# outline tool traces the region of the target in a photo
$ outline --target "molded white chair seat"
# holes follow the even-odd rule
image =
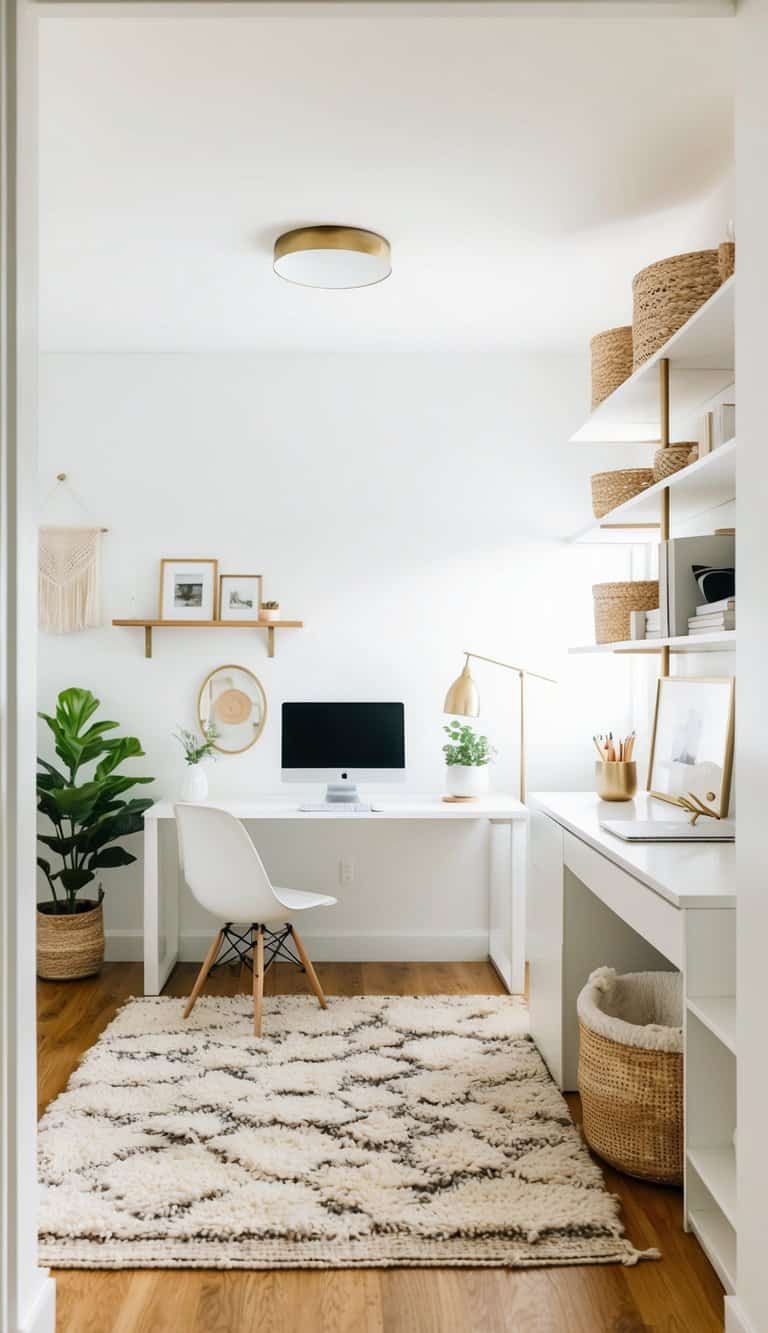
[[[315,907],[336,905],[338,900],[334,897],[329,895],[279,886],[274,885],[273,890],[276,897],[288,912],[300,911]]]
[[[226,958],[232,953],[253,969],[254,1032],[260,1036],[264,974],[278,955],[298,964],[305,972],[322,1008],[328,1007],[312,963],[290,918],[302,911],[335,905],[338,900],[330,895],[272,885],[256,847],[242,822],[230,813],[213,806],[179,802],[175,807],[181,869],[190,890],[203,907],[226,923],[218,932],[198,975],[183,1016],[188,1018],[225,941],[228,947]],[[248,932],[231,930],[235,924],[248,923],[252,942],[246,943]],[[265,936],[271,953],[264,967]],[[283,928],[277,933],[269,928],[278,922]],[[298,960],[290,951],[290,943],[296,946]]]

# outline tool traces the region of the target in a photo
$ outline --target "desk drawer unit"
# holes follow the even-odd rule
[[[599,899],[677,968],[683,967],[683,912],[666,901],[661,896],[569,832],[564,833],[564,863]]]

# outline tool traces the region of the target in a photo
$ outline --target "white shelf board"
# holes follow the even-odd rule
[[[733,1294],[736,1288],[737,1262],[737,1241],[736,1234],[719,1209],[696,1209],[689,1214],[689,1224],[704,1250],[728,1293]]]
[[[657,653],[664,647],[669,647],[673,653],[705,652],[734,650],[736,646],[736,630],[692,635],[640,640],[633,640],[604,644],[578,646],[569,648],[569,654],[613,653],[618,654]]]
[[[710,453],[617,507],[598,521],[574,536],[573,541],[587,544],[658,543],[660,502],[665,489],[669,489],[673,526],[685,523],[734,499],[736,495],[736,439],[732,439]]]
[[[670,362],[670,392],[672,436],[713,397],[734,381],[734,276],[728,279],[676,334],[593,411],[585,423],[571,438],[571,442],[588,444],[642,442],[659,443],[660,428],[658,361],[666,357]]]
[[[736,1229],[737,1200],[737,1178],[735,1149],[731,1146],[715,1148],[689,1148],[687,1154],[688,1160],[724,1215],[731,1227]]]
[[[735,996],[724,997],[687,997],[687,1009],[695,1015],[704,1026],[735,1055],[737,1037],[736,1004]]]

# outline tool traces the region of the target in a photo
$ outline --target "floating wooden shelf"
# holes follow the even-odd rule
[[[296,620],[264,621],[242,620],[173,620],[151,619],[112,619],[113,626],[122,627],[143,628],[145,635],[145,658],[152,658],[152,633],[155,628],[233,629],[234,628],[267,629],[268,657],[274,657],[274,635],[276,629],[292,629],[303,628],[303,621]]]

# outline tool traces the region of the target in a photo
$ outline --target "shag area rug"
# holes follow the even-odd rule
[[[56,1267],[314,1268],[412,1266],[523,1266],[637,1261],[640,1256],[624,1237],[616,1199],[607,1192],[527,1031],[526,1006],[515,997],[331,997],[325,1012],[306,996],[266,998],[263,1038],[254,1038],[250,997],[201,998],[187,1023],[178,998],[131,999],[119,1012],[41,1121],[39,1144],[43,1190],[40,1263]]]

